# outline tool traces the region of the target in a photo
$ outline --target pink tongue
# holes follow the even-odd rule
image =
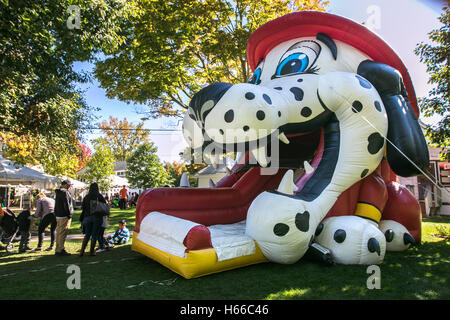
[[[323,154],[324,150],[324,132],[323,128],[321,128],[320,139],[318,147],[316,151],[313,161],[310,163],[311,167],[315,170],[311,173],[307,173],[305,172],[299,179],[296,183],[295,183],[298,189],[297,192],[301,191],[304,186],[307,182],[312,176],[319,165],[319,164],[322,159]]]

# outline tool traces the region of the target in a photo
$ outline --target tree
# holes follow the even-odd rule
[[[85,171],[81,174],[81,178],[85,179],[91,183],[94,182],[98,183],[100,190],[109,190],[110,182],[109,177],[114,174],[113,168],[114,170],[113,155],[111,149],[107,145],[103,143],[97,142],[94,148],[94,153],[89,161],[86,166]]]
[[[16,135],[10,132],[0,132],[0,152],[2,156],[20,164],[34,165],[41,164],[46,173],[57,176],[75,177],[77,171],[79,171],[79,159],[83,159],[87,155],[83,155],[83,149],[81,144],[74,136],[73,141],[78,145],[70,145],[65,139],[55,138],[49,141],[40,135],[34,136],[30,134],[24,135]]]
[[[80,142],[79,144],[80,148],[80,151],[78,155],[77,154],[78,162],[78,170],[76,171],[79,171],[85,167],[91,158],[92,157],[91,150],[90,148],[83,143]]]
[[[77,61],[96,60],[99,53],[109,54],[111,48],[117,48],[127,35],[121,27],[126,18],[133,14],[134,3],[121,0],[62,0],[42,1],[38,0],[16,1],[1,0],[0,5],[0,130],[14,135],[38,138],[41,144],[51,145],[54,140],[64,140],[74,153],[77,144],[74,130],[80,130],[91,121],[91,109],[82,98],[82,92],[76,88],[77,83],[90,81],[89,73],[75,71],[73,64]],[[68,10],[72,4],[78,10]]]
[[[329,1],[311,0],[240,0],[236,1],[224,0],[188,0],[158,1],[140,0],[137,4],[140,14],[130,21],[127,29],[131,35],[107,58],[96,63],[95,75],[99,79],[101,87],[105,88],[108,97],[117,98],[123,101],[148,104],[150,117],[158,117],[164,115],[177,115],[187,108],[187,101],[206,84],[223,81],[231,83],[246,82],[251,75],[246,55],[246,46],[248,38],[253,31],[266,22],[298,9],[323,10]]]
[[[110,116],[109,122],[103,121],[99,126],[104,133],[103,139],[110,147],[117,162],[118,161],[125,161],[130,156],[132,151],[141,143],[147,141],[150,133],[148,130],[143,129],[143,122],[136,125],[128,122],[126,118],[122,120]]]
[[[449,7],[445,7],[442,14],[438,19],[443,25],[442,27],[429,33],[429,39],[435,44],[418,43],[414,53],[420,57],[420,61],[425,63],[427,67],[427,71],[430,75],[428,83],[435,86],[430,90],[427,97],[418,98],[422,113],[426,117],[430,117],[434,115],[439,115],[443,118],[434,126],[427,126],[426,134],[430,141],[435,144],[442,147],[450,147],[450,96],[449,87],[450,71],[448,59],[450,52],[450,39],[449,35],[450,27],[450,12]],[[446,156],[449,161],[450,156],[447,152]]]
[[[164,169],[163,165],[157,155],[156,156],[157,149],[152,142],[144,142],[137,147],[135,151],[133,151],[130,157],[127,161],[127,168],[126,177],[131,184],[136,187],[145,189],[163,186],[169,184],[168,176]]]

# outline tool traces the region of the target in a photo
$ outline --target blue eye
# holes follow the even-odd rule
[[[258,84],[260,83],[261,69],[262,68],[257,68],[254,72],[252,76],[248,81],[248,83],[254,84]]]
[[[308,56],[306,54],[299,52],[301,53],[296,53],[292,54],[283,60],[277,67],[275,75],[278,76],[293,74],[300,73],[304,71],[305,71],[308,66],[309,62]]]

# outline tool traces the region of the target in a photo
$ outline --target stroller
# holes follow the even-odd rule
[[[12,252],[14,249],[14,245],[13,241],[19,229],[19,225],[16,217],[14,213],[8,209],[3,209],[3,213],[0,217],[0,249],[6,249],[7,252]]]

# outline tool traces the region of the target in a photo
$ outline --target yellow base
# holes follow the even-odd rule
[[[195,278],[232,269],[269,261],[264,256],[256,243],[256,250],[255,254],[244,256],[222,261],[217,261],[217,256],[215,250],[212,248],[200,250],[194,250],[187,253],[185,258],[175,256],[155,248],[137,239],[138,234],[133,232],[132,250],[141,253],[150,258],[156,261],[187,279]]]

